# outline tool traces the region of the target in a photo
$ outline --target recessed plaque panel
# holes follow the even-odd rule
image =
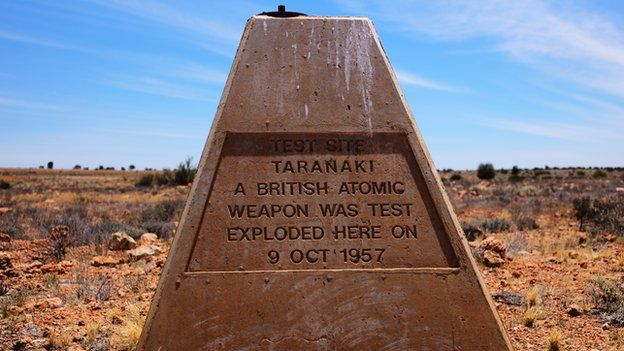
[[[458,267],[458,263],[433,204],[421,173],[405,135],[399,133],[353,134],[309,133],[305,134],[283,133],[250,134],[234,133],[227,136],[221,154],[215,179],[199,230],[188,271],[231,271],[323,269],[424,268]]]

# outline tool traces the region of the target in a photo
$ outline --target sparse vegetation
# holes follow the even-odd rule
[[[6,190],[11,188],[11,187],[10,183],[6,182],[8,181],[0,180],[0,190]]]
[[[590,197],[575,198],[573,202],[573,208],[575,217],[579,220],[579,230],[583,231],[587,229],[587,225],[590,225],[590,231],[594,234],[601,232],[607,232],[619,235],[624,235],[624,194],[617,194],[591,200]]]
[[[29,340],[44,343],[42,347],[52,350],[51,335],[55,345],[63,345],[63,332],[72,335],[68,348],[95,351],[133,349],[140,334],[142,319],[147,310],[166,256],[160,253],[148,258],[128,261],[129,251],[109,251],[107,240],[113,232],[123,231],[137,240],[145,232],[155,232],[159,237],[157,245],[166,253],[189,190],[189,186],[175,186],[174,171],[87,171],[83,170],[0,170],[0,177],[14,186],[0,192],[0,233],[9,235],[0,236],[0,256],[10,254],[11,270],[0,270],[0,331],[0,349],[12,350],[26,330],[35,334],[18,346],[22,349],[37,349]],[[445,186],[476,258],[515,349],[565,349],[575,347],[580,349],[615,350],[623,343],[613,335],[621,332],[619,321],[624,267],[624,240],[618,240],[617,221],[624,191],[621,169],[602,169],[609,177],[593,178],[596,169],[584,169],[585,177],[578,177],[576,168],[548,168],[528,170],[510,168],[508,175],[485,182],[480,181],[475,171],[441,170],[448,180]],[[60,245],[59,254],[52,255],[51,230],[58,226],[66,226],[69,245]],[[495,241],[507,248],[500,264],[496,265],[495,257],[486,257],[483,243]],[[157,175],[144,187],[134,186],[144,174]],[[580,217],[588,234],[578,232]],[[581,313],[573,314],[568,311],[575,304]],[[584,334],[576,331],[578,324],[586,328]],[[512,175],[517,175],[522,179],[511,182]],[[576,198],[579,208],[570,208]],[[574,218],[580,208],[579,221]]]
[[[180,163],[176,169],[172,170],[166,170],[150,173],[146,173],[141,176],[135,185],[141,187],[160,186],[166,186],[187,185],[193,182],[196,170],[192,165],[192,158],[187,158],[184,162]]]

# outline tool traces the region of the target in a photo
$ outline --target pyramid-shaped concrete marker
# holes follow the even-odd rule
[[[165,266],[140,341],[139,350],[511,350],[511,346],[479,274],[447,197],[371,21],[365,18],[333,17],[304,17],[278,18],[259,14],[248,21],[215,118],[183,216]]]

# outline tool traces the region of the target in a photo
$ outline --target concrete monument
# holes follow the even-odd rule
[[[140,350],[511,350],[511,346],[479,274],[455,216],[371,21],[360,17],[313,17],[281,12],[255,16],[248,21],[215,118],[179,228],[165,266],[140,340]]]

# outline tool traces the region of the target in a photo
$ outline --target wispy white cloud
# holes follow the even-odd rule
[[[443,83],[438,82],[404,71],[397,70],[396,72],[398,80],[403,84],[433,90],[456,92],[461,90]]]
[[[98,130],[99,132],[124,134],[142,136],[149,136],[171,138],[194,139],[200,139],[204,138],[204,134],[196,134],[180,132],[180,133],[158,130],[141,130],[133,129],[129,130],[109,129],[101,129],[103,130]]]
[[[48,39],[44,39],[27,35],[12,32],[0,29],[0,40],[10,41],[28,44],[47,47],[59,49],[74,50],[78,50],[82,51],[86,49],[80,47],[59,42],[54,40]]]
[[[491,0],[477,1],[437,1],[433,2],[411,1],[397,2],[390,6],[381,1],[367,2],[366,11],[375,12],[385,21],[410,34],[427,35],[438,40],[464,40],[472,38],[486,38],[493,49],[507,54],[512,58],[537,68],[557,78],[563,78],[585,88],[595,89],[620,97],[624,97],[624,48],[624,27],[605,14],[592,12],[569,3],[530,0],[522,1],[503,1]]]
[[[609,139],[618,139],[622,136],[614,131],[604,127],[595,126],[577,125],[566,123],[544,122],[530,122],[507,119],[486,119],[481,122],[481,124],[494,128],[527,134],[550,138],[561,139],[575,142],[598,141]]]
[[[49,110],[59,111],[64,110],[64,107],[57,105],[39,102],[25,99],[13,96],[9,96],[1,92],[0,93],[0,107],[4,107],[26,109]]]
[[[119,79],[104,82],[115,87],[126,90],[171,98],[191,100],[214,102],[215,100],[209,96],[211,96],[210,92],[202,89],[199,89],[185,85],[169,82],[158,78],[148,77],[140,77],[136,78],[130,77]]]
[[[123,0],[93,0],[93,2],[127,13],[173,27],[191,31],[230,43],[236,43],[240,36],[240,29],[231,27],[222,21],[213,21],[209,20],[205,17],[198,16],[161,3],[151,1]]]

